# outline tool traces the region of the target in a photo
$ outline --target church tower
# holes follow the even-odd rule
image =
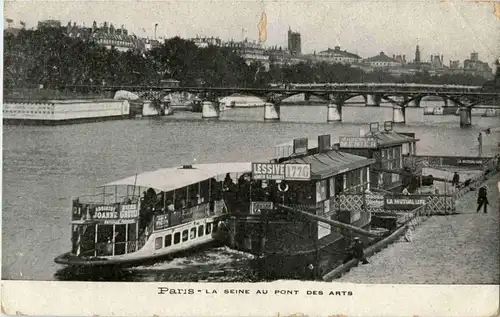
[[[418,44],[416,47],[415,57],[415,61],[413,62],[418,63],[422,62],[421,61],[420,56],[420,50]]]

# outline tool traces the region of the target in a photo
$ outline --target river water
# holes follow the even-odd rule
[[[357,135],[360,129],[369,129],[360,107],[360,123],[326,123],[326,106],[288,106],[281,108],[281,122],[263,122],[263,108],[243,109],[231,109],[224,112],[219,120],[202,120],[199,113],[178,112],[173,116],[55,126],[3,126],[3,177],[2,278],[36,280],[85,279],[71,275],[69,278],[53,260],[57,255],[67,252],[70,247],[69,209],[72,197],[93,191],[96,185],[132,175],[138,172],[183,164],[214,162],[249,161],[273,157],[275,145],[299,137],[315,138],[321,134],[332,134],[332,142],[338,142],[338,135]],[[250,266],[251,255],[224,248],[215,248],[148,266],[139,266],[126,271],[118,280],[139,281],[244,281],[255,280],[255,273]],[[473,117],[473,127],[461,130],[458,116],[425,116],[425,123],[395,126],[398,132],[415,132],[420,141],[417,149],[419,154],[452,155],[477,155],[476,139],[479,131],[486,128],[500,126],[498,117]],[[484,138],[484,156],[498,152],[499,133],[495,131]]]

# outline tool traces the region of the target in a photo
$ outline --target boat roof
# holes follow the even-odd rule
[[[315,154],[292,158],[281,163],[306,163],[311,165],[311,179],[322,179],[371,165],[375,163],[375,160],[360,156],[335,150],[327,151]]]
[[[372,137],[377,139],[378,146],[379,148],[392,146],[419,141],[419,139],[402,134],[392,131],[387,132],[383,131],[379,131],[377,132],[371,132],[367,133],[364,137]]]
[[[234,162],[230,163],[195,164],[190,168],[183,168],[183,166],[164,168],[153,171],[148,171],[119,180],[102,185],[99,187],[116,186],[123,186],[128,185],[144,187],[149,187],[158,190],[167,192],[200,182],[221,175],[229,173],[242,173],[251,172],[251,162]]]

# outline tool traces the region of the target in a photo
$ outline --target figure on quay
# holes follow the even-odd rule
[[[364,264],[368,264],[369,263],[366,258],[364,252],[364,246],[362,242],[359,237],[355,237],[353,243],[351,247],[347,249],[347,255],[343,262],[344,264],[348,262],[352,259],[356,259]]]
[[[478,214],[481,208],[482,206],[484,210],[484,213],[487,213],[487,205],[489,204],[487,196],[487,187],[485,186],[483,186],[479,188],[478,193],[478,197],[477,202],[478,204],[477,211]]]
[[[455,171],[455,172],[452,179],[452,186],[453,186],[458,188],[460,181],[460,177],[458,173],[458,172]]]

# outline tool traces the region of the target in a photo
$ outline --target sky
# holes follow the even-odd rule
[[[65,26],[69,20],[90,26],[94,20],[99,24],[105,21],[112,22],[116,28],[122,25],[137,36],[154,37],[154,25],[158,23],[157,36],[190,38],[198,35],[240,40],[244,37],[254,40],[258,40],[258,25],[262,11],[266,12],[268,21],[266,46],[287,46],[287,32],[289,27],[301,33],[303,53],[313,53],[337,46],[366,58],[384,52],[388,55],[406,55],[407,61],[414,60],[415,45],[420,45],[422,60],[430,60],[430,54],[442,54],[447,65],[449,60],[465,60],[473,50],[479,53],[479,59],[492,64],[500,55],[500,18],[494,15],[493,3],[444,0],[387,0],[369,1],[350,0],[346,1],[332,0],[321,1],[317,0],[221,0],[121,1],[47,1],[43,0],[33,1],[4,0],[4,17],[14,20],[13,26],[19,26],[19,21],[25,21],[27,28],[36,27],[38,20],[59,19]]]

